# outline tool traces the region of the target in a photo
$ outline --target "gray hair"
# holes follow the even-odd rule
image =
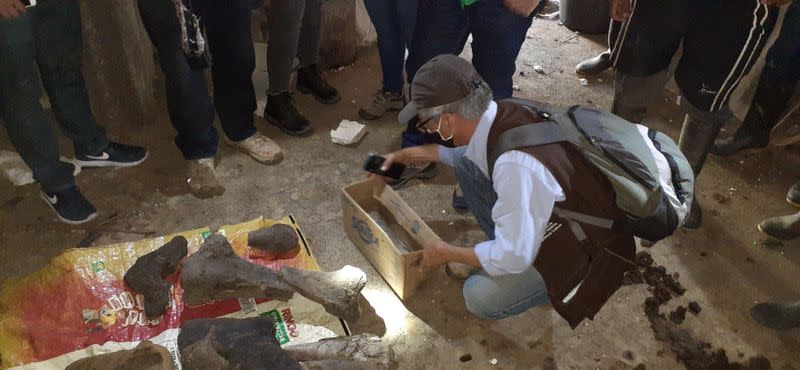
[[[422,108],[418,110],[418,115],[423,121],[446,113],[454,113],[459,115],[468,120],[474,120],[479,119],[488,108],[490,103],[493,99],[493,95],[492,91],[485,82],[477,87],[474,91],[464,98],[454,102],[430,108]]]

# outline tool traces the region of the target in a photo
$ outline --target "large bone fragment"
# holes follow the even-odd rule
[[[159,345],[154,344],[149,341],[143,341],[135,349],[114,352],[81,359],[67,366],[65,370],[172,370],[173,366],[172,357],[167,349]]]
[[[300,369],[299,363],[282,350],[275,336],[275,322],[272,318],[259,316],[251,318],[241,319],[225,318],[189,320],[183,324],[178,339],[178,346],[181,353],[182,364],[186,370],[201,369],[214,369],[224,364],[226,369],[247,369],[251,370],[282,369],[292,370]]]
[[[181,350],[181,361],[184,368],[191,369],[193,368],[209,370],[223,370],[228,369],[230,365],[226,359],[220,355],[217,351],[219,347],[214,341],[214,331],[212,327],[204,338],[187,346]]]
[[[286,282],[299,293],[309,299],[319,303],[330,313],[351,322],[358,320],[361,315],[361,309],[358,298],[367,281],[366,275],[362,270],[348,265],[337,271],[331,272],[321,272],[296,269],[284,266],[281,271]]]
[[[317,361],[301,362],[300,365],[303,370],[382,370],[387,368],[372,362],[366,362],[347,360],[319,360]]]
[[[279,272],[246,261],[236,255],[225,237],[218,234],[213,234],[207,238],[200,250],[185,260],[182,268],[181,277],[181,284],[184,290],[184,301],[190,305],[199,305],[210,301],[235,298],[268,298],[286,301],[292,297],[294,292],[292,288],[284,282]]]
[[[357,335],[353,336],[329,338],[312,343],[289,345],[283,348],[287,353],[295,359],[302,362],[324,361],[327,360],[370,363],[372,367],[367,368],[388,368],[393,358],[394,354],[392,349],[388,344],[377,337],[365,335]]]
[[[269,260],[290,258],[294,258],[300,251],[299,239],[295,230],[292,226],[284,224],[276,224],[269,227],[253,231],[248,233],[248,245],[255,249],[255,253],[251,253],[251,257],[265,258]]]
[[[134,264],[125,274],[124,281],[133,291],[144,296],[144,303],[145,313],[148,319],[154,319],[163,315],[166,310],[170,297],[171,284],[163,279],[175,272],[180,262],[188,253],[188,241],[182,236],[177,236],[163,246],[152,252],[138,258]]]

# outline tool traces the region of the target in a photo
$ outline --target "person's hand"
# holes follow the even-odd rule
[[[382,163],[381,170],[384,171],[388,171],[392,164],[399,163],[408,166],[411,164],[411,157],[408,152],[409,148],[405,149],[401,149],[401,150],[383,155],[386,160]],[[367,177],[371,178],[378,175],[371,173]],[[390,178],[383,176],[384,180],[389,180]]]
[[[539,4],[541,0],[504,0],[506,7],[518,15],[525,17],[529,17]]]
[[[12,19],[18,17],[26,11],[26,7],[22,3],[20,0],[0,0],[0,16],[4,19]]]
[[[780,7],[787,4],[791,2],[793,0],[759,0],[759,2],[765,5],[770,6],[775,6]]]
[[[423,253],[423,257],[421,263],[421,267],[424,269],[435,269],[448,262],[447,257],[447,251],[448,245],[445,241],[438,240],[424,246]]]
[[[611,18],[617,21],[622,22],[626,20],[630,17],[631,9],[631,4],[630,0],[610,0],[610,14]]]

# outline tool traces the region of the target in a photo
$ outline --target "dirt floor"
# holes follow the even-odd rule
[[[515,369],[546,368],[632,368],[641,363],[650,369],[681,368],[674,352],[656,339],[642,306],[648,294],[645,284],[621,287],[593,321],[587,321],[574,330],[549,307],[536,308],[510,319],[486,322],[469,315],[464,305],[459,284],[438,270],[404,306],[344,234],[339,188],[366,177],[360,168],[368,153],[383,153],[398,147],[401,129],[390,116],[369,124],[369,135],[354,149],[331,144],[329,133],[342,119],[357,119],[357,110],[379,86],[380,77],[376,51],[368,48],[354,65],[327,74],[344,95],[340,104],[324,107],[303,94],[294,95],[300,108],[315,123],[316,133],[307,139],[288,137],[259,119],[256,124],[283,147],[287,159],[275,166],[264,166],[221,143],[217,169],[228,190],[223,196],[204,201],[190,196],[184,179],[185,165],[172,142],[173,134],[165,112],[157,122],[105,122],[112,137],[149,146],[152,154],[143,165],[130,169],[84,171],[78,178],[79,185],[101,212],[97,221],[79,228],[60,224],[39,198],[37,185],[16,188],[0,179],[0,278],[23,275],[41,268],[50,258],[78,244],[91,230],[101,233],[94,246],[131,240],[209,225],[213,227],[256,218],[294,215],[304,230],[323,269],[333,270],[349,263],[365,270],[370,278],[364,293],[382,320],[371,320],[352,329],[383,334],[394,345],[400,368],[492,368]],[[676,273],[687,292],[660,308],[663,314],[695,300],[703,307],[699,315],[688,314],[681,327],[715,347],[726,349],[730,361],[745,361],[752,356],[765,355],[775,368],[800,368],[800,330],[774,332],[751,321],[747,310],[756,302],[771,300],[786,301],[800,298],[800,246],[795,242],[768,248],[754,226],[765,217],[796,212],[784,202],[785,193],[795,180],[798,157],[795,149],[773,148],[765,152],[722,159],[712,157],[699,180],[698,193],[706,215],[702,230],[681,232],[649,249],[657,263]],[[605,49],[605,38],[580,36],[551,21],[535,20],[517,63],[517,95],[564,105],[581,104],[609,108],[612,94],[612,76],[608,71],[583,86],[573,71],[574,64]],[[451,170],[445,169],[431,182],[415,182],[400,194],[446,240],[467,246],[483,237],[472,217],[455,214],[449,204],[454,182]],[[646,123],[677,138],[682,117],[674,97],[667,96],[653,109]],[[71,156],[70,144],[64,141],[61,150]],[[7,137],[0,136],[0,147],[9,148]],[[544,67],[544,74],[535,73],[534,64]],[[117,217],[103,225],[97,225],[116,213]]]

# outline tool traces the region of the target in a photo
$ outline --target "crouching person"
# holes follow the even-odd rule
[[[690,167],[672,140],[653,130],[627,122],[607,112],[577,107],[563,110],[530,101],[516,99],[494,102],[491,90],[468,61],[452,55],[439,55],[421,68],[411,88],[412,101],[398,116],[403,124],[416,119],[419,131],[439,135],[444,145],[430,145],[408,148],[386,155],[384,170],[392,164],[438,161],[454,168],[470,210],[488,239],[472,248],[462,248],[442,241],[425,246],[422,265],[431,269],[453,261],[478,268],[464,283],[463,292],[467,308],[480,318],[499,319],[518,314],[532,307],[548,303],[575,328],[584,318],[592,318],[621,285],[624,273],[634,268],[635,250],[634,235],[654,241],[669,236],[682,222],[692,202],[693,178]]]

